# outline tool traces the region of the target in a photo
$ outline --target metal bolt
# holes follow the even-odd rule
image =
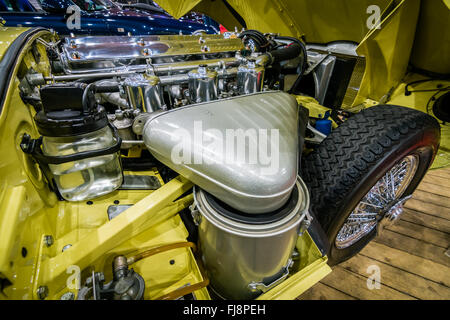
[[[73,59],[80,59],[81,57],[80,58],[80,53],[77,51],[73,51],[71,55]]]
[[[75,294],[72,292],[68,292],[64,294],[63,294],[60,299],[61,300],[74,300],[75,298]]]
[[[54,241],[52,236],[51,235],[48,235],[44,236],[44,243],[47,247],[51,247],[49,246],[53,245]]]
[[[103,282],[105,279],[104,274],[102,272],[99,272],[95,273],[95,274],[99,282]]]
[[[145,42],[143,38],[140,38],[137,43],[139,46],[145,46]]]
[[[70,244],[65,245],[62,249],[62,252],[66,251],[68,249],[73,245]]]
[[[37,295],[40,300],[41,300],[45,299],[48,295],[48,287],[46,286],[40,286],[37,290]]]

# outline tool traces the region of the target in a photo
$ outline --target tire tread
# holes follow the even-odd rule
[[[338,127],[312,152],[302,160],[301,175],[310,190],[311,204],[311,209],[317,217],[325,231],[332,221],[337,210],[345,200],[346,196],[364,175],[392,148],[408,136],[430,126],[439,130],[439,123],[432,117],[422,112],[405,107],[388,105],[381,105],[366,109],[353,116]]]

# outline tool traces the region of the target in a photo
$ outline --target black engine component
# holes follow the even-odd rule
[[[114,278],[114,283],[112,287],[114,293],[113,300],[141,300],[144,294],[145,284],[143,278],[132,269],[128,269],[127,258],[124,256],[117,256],[114,260],[113,266]]]
[[[436,101],[433,105],[433,112],[436,117],[441,120],[445,122],[450,122],[450,92],[447,92],[436,100]]]
[[[94,94],[90,86],[83,83],[72,82],[72,83],[55,84],[42,87],[40,92],[43,108],[35,117],[35,121],[39,131],[42,135],[51,136],[70,136],[94,131],[103,128],[109,123],[104,109],[96,104]]]
[[[104,285],[105,278],[103,273],[97,272],[98,273],[93,272],[91,277],[87,278],[83,287],[79,291],[77,298],[77,300],[142,300],[144,295],[145,285],[144,279],[132,269],[128,268],[127,258],[124,256],[118,256],[114,258],[113,267],[114,280]]]

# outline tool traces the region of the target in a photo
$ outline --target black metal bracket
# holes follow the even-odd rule
[[[22,151],[33,156],[40,164],[60,164],[79,160],[89,158],[111,154],[119,151],[121,146],[122,141],[116,128],[109,123],[110,128],[113,130],[113,134],[116,141],[114,145],[109,147],[97,150],[91,151],[85,151],[74,154],[62,156],[52,156],[44,155],[41,148],[42,142],[42,137],[36,139],[32,139],[31,136],[25,133],[22,138],[20,145]]]

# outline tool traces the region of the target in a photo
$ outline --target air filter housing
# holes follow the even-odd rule
[[[158,160],[187,178],[234,209],[251,214],[261,214],[277,210],[287,202],[296,183],[298,168],[298,106],[295,98],[286,93],[273,91],[242,96],[192,105],[171,110],[151,117],[145,125],[143,132],[144,141],[148,149]]]

